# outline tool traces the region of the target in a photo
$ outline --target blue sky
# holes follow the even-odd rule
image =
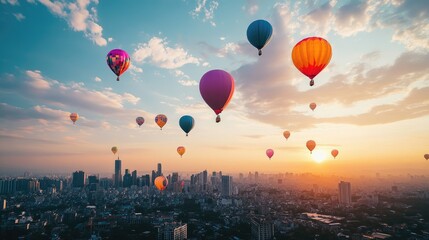
[[[345,168],[359,169],[363,172],[377,171],[388,163],[394,172],[409,167],[409,171],[420,173],[426,166],[422,156],[429,151],[428,101],[429,83],[428,53],[429,45],[429,5],[424,1],[215,1],[211,0],[167,1],[101,1],[1,0],[0,39],[2,50],[0,69],[0,152],[0,163],[4,172],[46,168],[56,171],[78,170],[112,172],[113,162],[110,147],[116,145],[127,168],[147,171],[160,161],[170,166],[170,170],[189,171],[206,169],[236,171],[238,166],[246,166],[242,171],[315,171],[324,173],[335,172]],[[327,68],[316,77],[316,85],[310,89],[307,79],[291,64],[290,53],[295,43],[308,36],[322,36],[332,44],[333,56]],[[201,75],[212,69],[222,69],[231,73],[237,83],[233,99],[223,115],[221,124],[214,124],[215,115],[200,97],[198,85]],[[274,27],[273,37],[260,58],[246,39],[246,27],[255,19],[267,19]],[[106,64],[106,54],[113,48],[125,49],[130,55],[132,66],[122,75],[119,83]],[[324,155],[328,155],[332,148],[339,148],[343,162],[328,160],[322,164],[314,163],[305,148],[305,141],[315,139]],[[195,128],[186,139],[178,124],[178,118],[188,113],[196,119]],[[161,133],[152,119],[159,113],[167,114],[169,121]],[[178,145],[187,146],[187,152],[178,164],[175,150]],[[68,118],[69,112],[78,112],[81,118],[74,127]],[[268,165],[265,155],[266,148],[273,148],[276,154]],[[133,120],[142,115],[147,122],[139,129]],[[284,129],[293,133],[287,144],[282,137]],[[308,102],[318,102],[315,113],[308,110]],[[373,150],[375,143],[383,146]],[[369,164],[360,164],[363,158]],[[410,167],[409,160],[417,164]]]

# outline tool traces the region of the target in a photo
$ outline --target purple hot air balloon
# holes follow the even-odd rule
[[[136,119],[136,123],[140,126],[139,127],[144,123],[144,118],[142,117],[137,117]]]
[[[267,149],[266,152],[266,154],[269,158],[270,160],[271,158],[274,154],[274,151],[271,149]]]
[[[110,68],[117,76],[117,81],[119,81],[119,76],[127,70],[130,64],[130,58],[128,54],[128,53],[123,50],[119,49],[112,49],[107,55],[107,63]]]
[[[224,110],[230,101],[234,92],[234,79],[228,72],[221,70],[212,70],[205,73],[202,77],[200,81],[199,87],[201,95],[206,103],[213,109],[217,116],[216,122],[220,122],[219,114]]]

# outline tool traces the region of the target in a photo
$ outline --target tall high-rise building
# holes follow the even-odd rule
[[[73,173],[72,186],[75,187],[84,187],[85,181],[85,175],[83,171],[77,171]]]
[[[141,186],[149,186],[147,187],[151,186],[150,177],[150,175],[148,174],[144,175],[143,175],[141,179]]]
[[[132,177],[130,173],[129,174],[129,169],[125,169],[125,173],[123,179],[123,187],[126,188],[131,186],[132,184]]]
[[[116,188],[121,187],[122,187],[122,180],[121,165],[121,161],[122,160],[119,159],[115,160],[115,168],[114,181],[114,185]]]
[[[153,170],[152,170],[151,185],[151,186],[154,185],[154,181],[157,176],[156,172]]]
[[[88,182],[89,190],[92,191],[96,191],[98,187],[99,181],[98,177],[95,175],[90,175],[92,176],[88,176]]]
[[[207,191],[208,174],[207,170],[204,170],[203,173],[202,177],[203,176],[202,186],[203,184],[202,188],[203,186],[203,191]]]
[[[251,219],[251,239],[254,240],[269,240],[273,239],[274,235],[274,225],[272,221],[260,218],[255,218]]]
[[[178,172],[173,172],[172,174],[172,178],[171,183],[173,183],[173,184],[179,181],[179,177]]]
[[[138,185],[137,170],[134,170],[132,173],[132,185],[136,185],[137,186]]]
[[[187,224],[183,224],[179,222],[173,222],[171,223],[165,223],[158,227],[158,234],[157,239],[160,240],[180,240],[187,239]]]
[[[163,175],[162,172],[162,167],[161,163],[158,163],[157,166],[157,176],[159,176]]]
[[[231,196],[232,194],[232,176],[224,175],[223,175],[221,179],[222,179],[221,186],[221,192],[222,196]]]
[[[339,203],[343,205],[350,205],[351,203],[351,186],[350,182],[346,182],[342,181],[338,184],[339,190]]]

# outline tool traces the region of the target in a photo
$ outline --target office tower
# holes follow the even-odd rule
[[[273,239],[274,235],[274,225],[272,221],[261,218],[255,218],[251,219],[251,239],[254,240],[269,240]]]
[[[122,187],[122,180],[121,165],[121,161],[122,160],[119,159],[115,160],[115,170],[114,181],[114,185],[116,188],[121,187]]]
[[[84,187],[85,181],[85,176],[83,171],[77,171],[73,173],[72,186],[75,188],[79,187],[82,188]]]
[[[207,187],[208,173],[206,169],[204,172],[203,170],[202,178],[203,176],[202,187],[203,189],[201,190],[206,191],[207,191]]]
[[[88,176],[88,182],[89,190],[92,191],[96,191],[98,187],[99,181],[96,175],[90,175],[92,176]]]
[[[179,177],[178,172],[173,172],[172,175],[171,183],[173,183],[173,184],[179,181]]]
[[[151,186],[154,185],[154,181],[157,176],[156,172],[153,170],[152,171]]]
[[[162,174],[162,167],[161,163],[158,163],[157,168],[157,176],[161,176]]]
[[[150,179],[150,175],[148,174],[144,175],[143,174],[142,179],[141,186],[146,186],[150,187],[151,186]]]
[[[132,185],[136,185],[137,186],[138,185],[137,172],[135,169],[132,173]]]
[[[351,186],[350,182],[345,182],[341,181],[338,185],[339,189],[339,203],[342,205],[350,205],[351,203]]]
[[[123,179],[123,187],[127,188],[131,186],[132,184],[132,178],[131,174],[130,174],[128,169],[125,169],[125,173]]]
[[[183,224],[180,222],[174,222],[170,223],[164,223],[160,226],[158,228],[158,234],[157,239],[160,240],[180,240],[187,239],[187,224]]]
[[[232,176],[231,176],[226,175],[222,176],[222,180],[221,187],[222,185],[221,192],[222,196],[231,196],[232,194]]]

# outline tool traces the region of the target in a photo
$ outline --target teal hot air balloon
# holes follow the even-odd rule
[[[258,53],[260,57],[262,54],[262,50],[261,50],[270,40],[272,35],[273,29],[271,25],[268,21],[259,19],[261,20],[256,20],[254,21],[248,26],[247,31],[247,36],[248,40],[254,47],[258,49]]]
[[[188,135],[188,133],[192,130],[194,126],[194,122],[195,122],[193,117],[188,115],[185,115],[181,117],[179,121],[179,124],[182,129],[186,134],[187,137]]]

